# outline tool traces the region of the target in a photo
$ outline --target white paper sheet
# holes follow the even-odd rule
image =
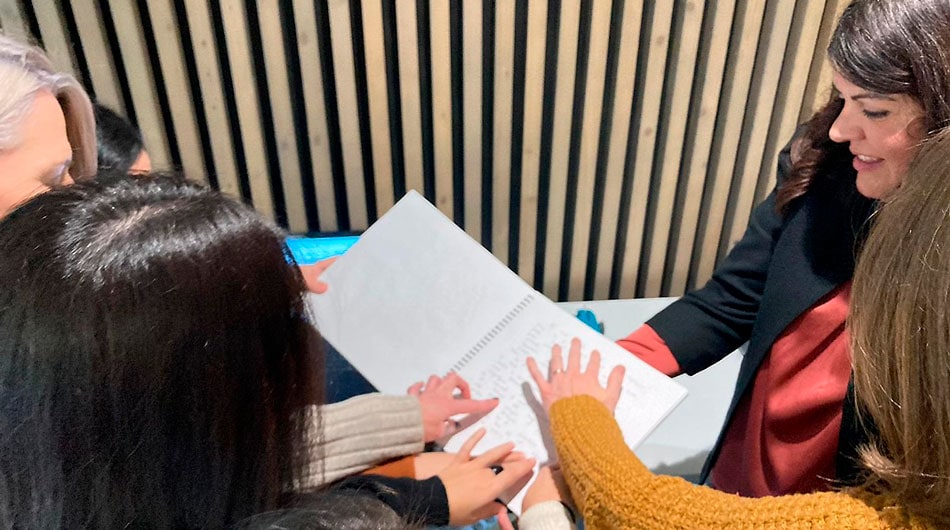
[[[501,401],[496,410],[456,436],[445,447],[456,450],[471,431],[483,425],[488,431],[479,448],[485,449],[510,440],[516,442],[518,449],[543,462],[554,456],[550,443],[543,440],[539,404],[525,362],[532,355],[545,370],[553,343],[561,344],[565,352],[572,336],[582,339],[585,363],[590,350],[597,349],[603,356],[602,382],[611,367],[622,363],[626,368],[623,393],[615,413],[627,443],[635,448],[684,397],[686,390],[564,311],[529,286],[416,192],[410,192],[379,220],[323,275],[330,288],[326,294],[310,296],[310,307],[320,332],[375,386],[384,393],[403,394],[410,385],[433,374],[443,375],[453,369],[470,383],[474,398],[498,397]],[[520,496],[509,505],[520,514]]]

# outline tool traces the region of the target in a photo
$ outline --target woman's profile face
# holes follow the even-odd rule
[[[859,192],[868,198],[885,199],[900,186],[925,134],[922,107],[913,97],[905,94],[880,94],[866,90],[850,82],[838,73],[834,73],[834,85],[844,103],[843,109],[829,130],[830,139],[839,143],[849,143],[850,152],[854,155],[853,165],[857,172],[856,186]]]
[[[26,116],[20,126],[19,141],[14,147],[0,151],[0,217],[4,217],[20,203],[59,184],[70,184],[72,180],[68,172],[72,159],[72,150],[67,136],[65,120],[61,105],[50,91],[41,91],[35,96],[32,109]]]

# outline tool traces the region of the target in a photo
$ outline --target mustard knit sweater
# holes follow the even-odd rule
[[[840,492],[827,492],[780,497],[744,498],[689,483],[681,478],[653,475],[625,444],[618,426],[608,409],[590,396],[577,396],[556,401],[551,410],[551,426],[563,473],[588,529],[784,529],[861,529],[926,529],[935,528],[908,516],[905,511],[878,498]]]

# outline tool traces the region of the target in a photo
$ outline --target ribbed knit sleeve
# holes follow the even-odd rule
[[[780,497],[744,498],[689,483],[681,478],[653,475],[624,443],[619,427],[607,408],[588,395],[558,400],[551,408],[551,425],[562,471],[585,520],[585,527],[592,530],[626,528],[650,530],[687,529],[827,529],[846,530],[931,528],[919,522],[910,521],[902,509],[871,499],[862,499],[843,492],[828,492]]]
[[[576,530],[576,526],[572,520],[571,514],[560,501],[546,501],[534,505],[523,512],[519,520],[518,528],[521,530]]]
[[[317,415],[310,413],[306,415],[310,442],[306,451],[309,461],[306,472],[300,484],[296,485],[298,489],[310,489],[362,471],[385,460],[420,452],[424,449],[422,415],[418,400],[412,396],[387,396],[379,394],[368,394],[354,397],[339,403],[321,406]]]

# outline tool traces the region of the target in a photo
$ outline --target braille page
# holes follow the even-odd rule
[[[310,295],[309,306],[318,329],[330,343],[374,385],[384,393],[403,394],[410,385],[431,375],[455,370],[470,383],[474,398],[499,397],[500,407],[449,441],[448,448],[457,448],[472,429],[485,425],[489,433],[479,447],[484,449],[509,440],[517,442],[518,449],[544,462],[549,455],[538,421],[536,392],[525,364],[528,356],[534,356],[545,370],[553,343],[561,343],[565,354],[571,337],[581,338],[586,353],[597,348],[603,356],[601,380],[605,381],[610,368],[620,363],[626,367],[624,391],[615,413],[628,444],[635,447],[687,393],[683,388],[564,311],[528,285],[415,192],[410,192],[361,236],[360,240],[323,275],[330,288],[324,295]],[[520,499],[511,508],[520,511]]]

